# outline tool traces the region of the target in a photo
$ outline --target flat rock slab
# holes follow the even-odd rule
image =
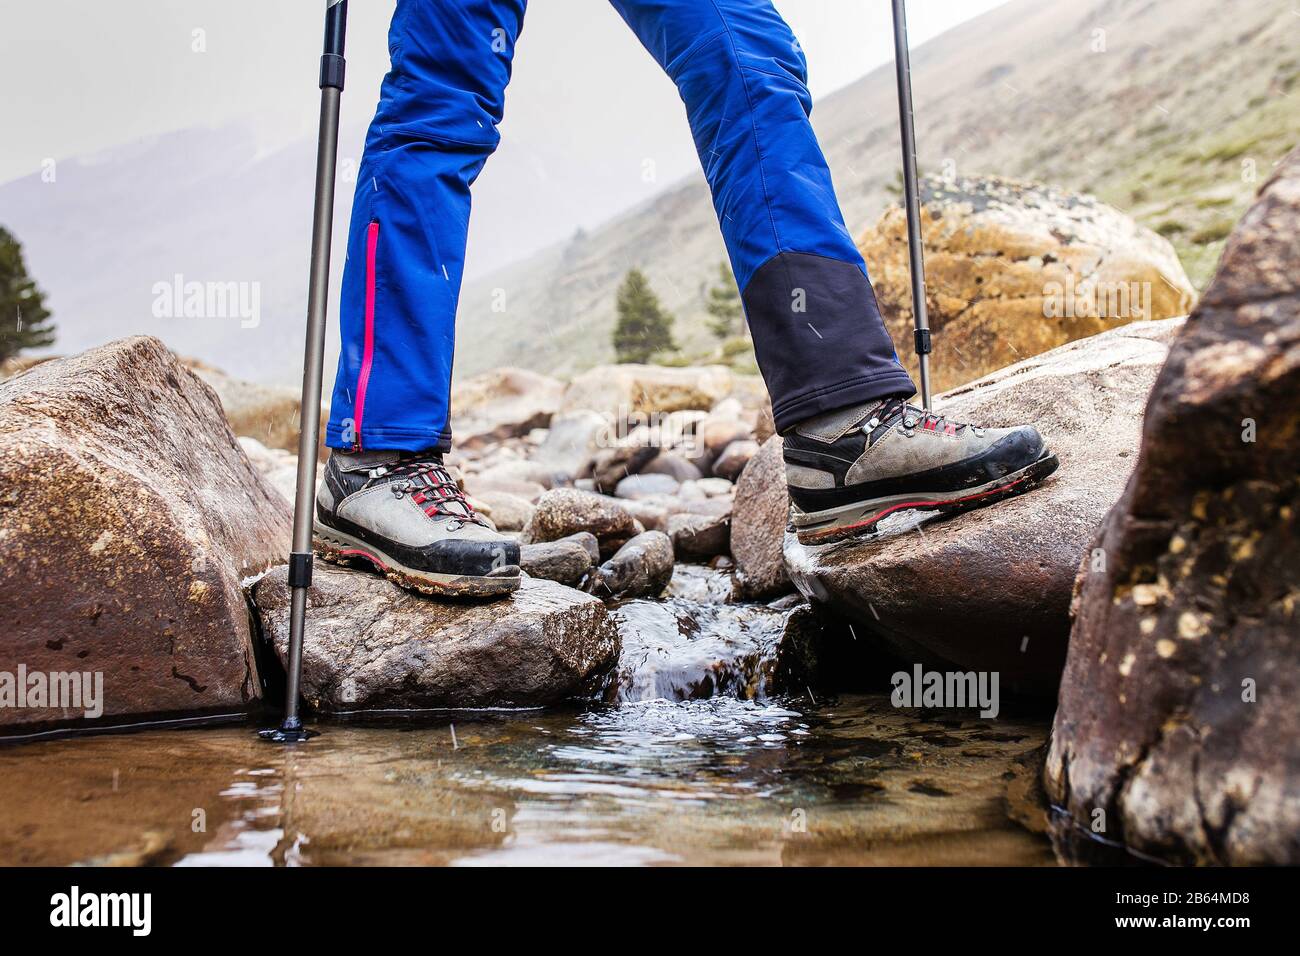
[[[1061,462],[1059,471],[1036,490],[985,508],[890,535],[806,549],[788,534],[784,553],[791,578],[806,598],[828,604],[895,645],[909,661],[953,665],[963,670],[998,670],[1002,688],[1047,695],[1056,689],[1069,635],[1069,608],[1074,578],[1097,527],[1120,495],[1136,458],[1146,398],[1182,319],[1130,325],[1044,353],[937,398],[936,409],[956,421],[999,426],[1030,422],[1037,424]]]
[[[526,577],[520,590],[504,600],[474,603],[436,601],[408,593],[376,575],[317,565],[308,595],[308,620],[303,659],[303,697],[313,708],[327,713],[389,708],[536,706],[591,695],[618,657],[619,637],[600,600],[551,581]],[[282,662],[286,659],[289,627],[289,592],[286,567],[278,567],[258,582],[253,591],[264,629]]]

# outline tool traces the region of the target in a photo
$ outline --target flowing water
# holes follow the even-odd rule
[[[626,642],[610,704],[562,710],[420,712],[358,722],[320,721],[321,737],[292,749],[260,742],[249,726],[130,733],[43,741],[0,748],[0,862],[27,864],[319,865],[324,864],[1051,864],[1053,859],[1032,784],[1047,724],[1044,717],[980,719],[972,713],[899,710],[883,694],[741,700],[760,691],[785,615],[775,609],[724,604],[725,592],[709,574],[684,570],[664,601],[628,601],[617,610]]]

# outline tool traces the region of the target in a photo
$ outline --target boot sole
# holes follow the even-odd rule
[[[793,512],[793,523],[799,542],[806,545],[826,544],[871,532],[882,519],[897,512],[911,509],[933,511],[936,517],[977,509],[1031,490],[1058,469],[1059,461],[1056,455],[1045,449],[1039,459],[1028,466],[981,486],[954,492],[926,494],[922,492],[879,498],[812,513]]]
[[[521,583],[520,568],[515,565],[505,566],[485,576],[456,575],[416,570],[402,564],[373,545],[345,533],[316,522],[314,526],[313,547],[326,562],[342,566],[358,566],[358,562],[365,562],[398,586],[429,596],[463,598],[487,598],[504,596],[518,589]]]

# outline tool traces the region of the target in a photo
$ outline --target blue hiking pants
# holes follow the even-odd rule
[[[711,193],[779,431],[818,413],[890,395],[912,395],[915,387],[897,359],[859,253],[842,219],[826,163],[811,127],[804,55],[791,31],[768,0],[610,0],[618,12],[677,85]],[[391,61],[359,170],[348,242],[340,312],[342,344],[326,442],[336,448],[420,450],[450,446],[449,407],[456,310],[464,262],[472,184],[496,146],[515,45],[521,30],[527,0],[398,0],[389,36]]]

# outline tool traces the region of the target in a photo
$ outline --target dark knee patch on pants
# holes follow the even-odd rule
[[[914,393],[914,386],[897,359],[895,348],[883,324],[875,295],[867,277],[858,264],[805,253],[781,252],[759,267],[741,295],[760,366],[772,399],[776,426],[779,431],[820,412],[883,396]]]

